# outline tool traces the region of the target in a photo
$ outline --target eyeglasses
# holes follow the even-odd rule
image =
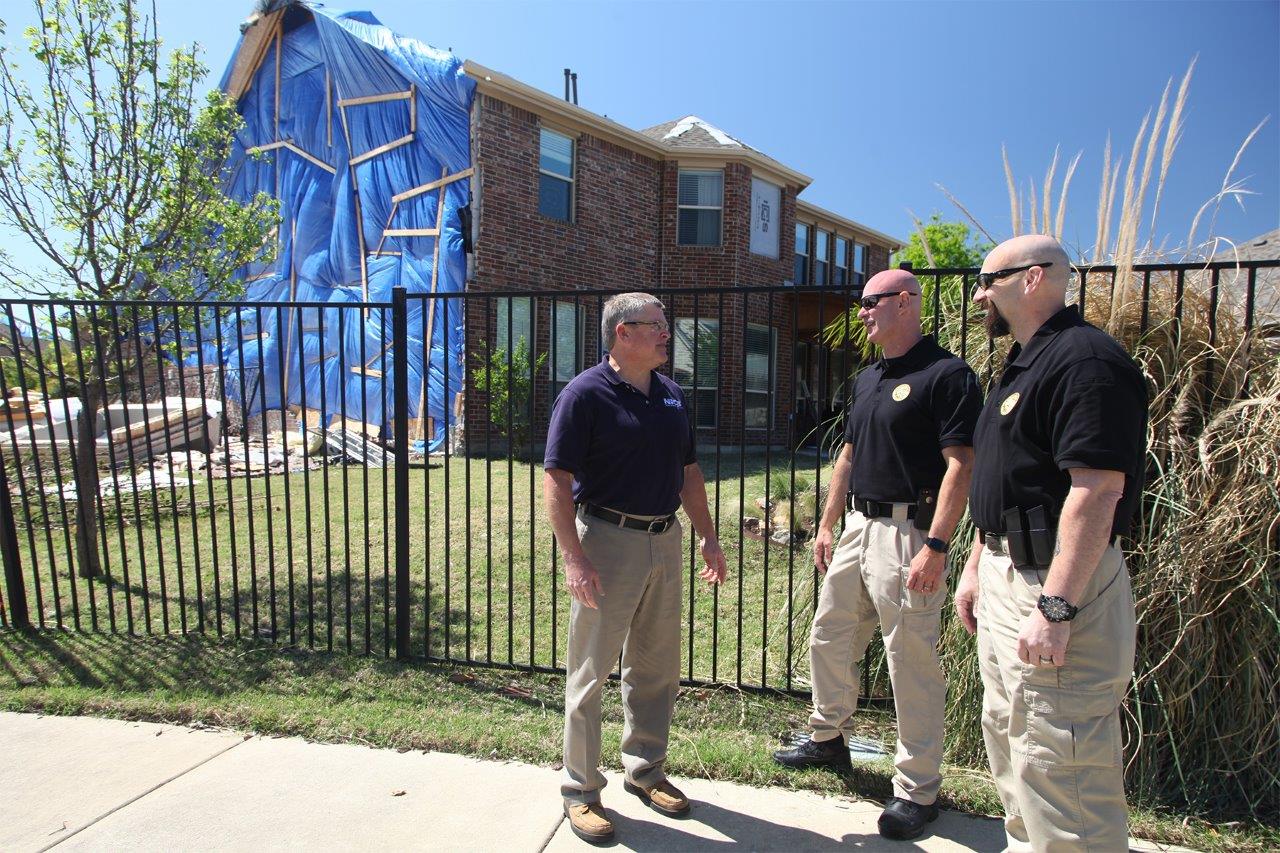
[[[659,334],[669,332],[669,325],[664,321],[623,321],[621,325],[645,325],[654,327]]]
[[[987,290],[997,281],[1016,273],[1025,271],[1035,267],[1047,268],[1054,265],[1051,261],[1031,264],[985,273],[979,273],[974,290],[975,295],[979,290]]]
[[[874,309],[880,300],[904,294],[908,296],[917,296],[920,294],[912,292],[902,291],[900,292],[889,292],[864,296],[859,301],[861,308],[868,310]]]

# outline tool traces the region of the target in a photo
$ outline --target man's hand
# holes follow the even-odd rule
[[[977,626],[976,610],[979,596],[979,586],[978,573],[975,566],[972,571],[967,567],[960,577],[954,596],[954,605],[957,616],[969,634],[976,634]]]
[[[834,531],[829,527],[820,526],[815,536],[813,548],[815,564],[821,573],[825,574],[833,557],[834,549]]]
[[[911,563],[906,586],[908,590],[920,592],[927,595],[931,594],[937,590],[946,567],[946,555],[935,551],[923,545]]]
[[[718,584],[723,582],[727,575],[727,562],[717,538],[710,537],[702,540],[700,549],[705,565],[699,573],[700,578],[710,584]]]
[[[567,587],[573,598],[585,606],[594,609],[598,609],[597,597],[603,597],[604,595],[598,572],[588,559],[584,557],[565,558],[565,571]]]
[[[1024,620],[1019,634],[1017,646],[1019,657],[1024,663],[1035,666],[1049,666],[1060,667],[1065,664],[1071,626],[1069,622],[1049,622],[1038,609],[1034,609]]]

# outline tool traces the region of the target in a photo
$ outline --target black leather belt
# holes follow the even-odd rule
[[[664,533],[674,524],[676,517],[675,513],[660,518],[652,519],[637,518],[623,513],[587,503],[581,505],[584,512],[595,517],[608,521],[620,527],[647,532],[654,535]]]
[[[988,533],[979,529],[977,533],[980,543],[985,544],[992,544],[996,549],[1006,553],[1008,552],[1007,541],[1007,536],[1003,534]],[[1123,536],[1117,535],[1111,539],[1109,544],[1117,548],[1123,548]]]
[[[862,499],[850,494],[846,494],[846,509],[856,510],[867,518],[892,517],[893,513],[894,502],[880,502]],[[916,503],[907,503],[907,519],[914,519],[916,512]]]

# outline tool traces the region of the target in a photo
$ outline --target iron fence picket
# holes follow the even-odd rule
[[[1,624],[77,630],[252,635],[311,647],[537,671],[562,671],[565,609],[556,540],[540,526],[536,458],[568,362],[581,370],[608,291],[549,291],[403,295],[389,304],[314,304],[315,328],[308,328],[309,303],[176,303],[4,300],[1,322],[19,359],[0,381],[0,391],[31,401],[40,399],[67,424],[43,443],[15,429],[12,410],[1,417],[3,462],[12,535],[0,530],[7,607]],[[684,386],[708,479],[712,518],[738,575],[729,586],[706,591],[696,582],[700,555],[690,536],[683,619],[682,681],[802,693],[808,677],[802,646],[809,544],[796,529],[820,525],[829,451],[839,447],[839,409],[849,399],[847,370],[860,360],[852,339],[802,350],[801,293],[819,327],[857,314],[852,288],[817,286],[659,289],[674,339],[666,367]],[[1257,273],[1280,262],[1244,263],[1243,298],[1231,301],[1221,265],[1136,266],[1141,292],[1140,336],[1152,331],[1154,293],[1173,294],[1173,333],[1184,323],[1192,286],[1207,295],[1210,346],[1223,343],[1227,321],[1255,347]],[[432,314],[449,339],[460,328],[464,351],[433,353],[428,337],[420,342],[424,372],[441,362],[443,415],[424,438],[424,466],[413,468],[406,323]],[[68,401],[75,386],[95,391],[105,407],[100,492],[75,482],[76,424]],[[929,328],[939,332],[945,311],[960,311],[959,355],[969,357],[969,289],[977,270],[919,270],[931,287]],[[327,452],[298,464],[289,430],[329,432],[333,397],[349,448],[380,456],[385,445],[394,464],[378,473]],[[78,578],[71,490],[95,519],[102,578]],[[453,414],[456,376],[481,380],[496,395],[507,382],[505,405]],[[759,546],[725,510],[728,488],[744,510],[762,490],[767,511]],[[1077,269],[1078,298],[1089,302],[1123,283],[1112,266]],[[320,375],[332,376],[326,357],[337,358],[338,389],[321,380],[317,411],[304,338],[320,332]],[[226,426],[213,443],[205,419],[185,416],[196,395],[220,404]],[[1228,361],[1208,365],[1214,407],[1238,384]],[[150,420],[165,425],[131,440],[112,441],[109,431]],[[865,666],[863,692],[884,692],[884,672]],[[339,351],[325,353],[326,328],[336,321]],[[529,328],[519,329],[517,299],[527,299]],[[206,453],[205,484],[194,478],[202,446]],[[528,362],[513,358],[517,339],[527,340]],[[792,535],[785,554],[768,535]],[[811,433],[801,409],[818,405]],[[1251,353],[1238,383],[1249,392]],[[813,569],[813,607],[822,579]],[[274,356],[263,328],[274,328]],[[284,453],[283,475],[270,463]],[[416,414],[427,425],[426,400]],[[249,463],[232,462],[235,448]]]

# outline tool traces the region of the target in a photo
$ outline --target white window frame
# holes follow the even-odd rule
[[[555,399],[563,388],[583,369],[585,361],[584,345],[585,339],[585,312],[581,306],[572,301],[562,300],[552,300],[549,304],[548,322],[550,331],[548,357],[548,374],[552,392],[551,399]],[[577,314],[573,325],[574,339],[572,352],[566,355],[558,339],[561,331],[559,324],[564,313],[571,315]],[[571,372],[566,378],[561,378],[559,368],[565,364],[566,356]]]
[[[697,339],[710,335],[717,343],[716,361],[719,362],[721,337],[719,327],[719,320],[698,316],[696,327],[692,316],[676,317],[673,332],[674,342],[673,363],[678,358],[681,346],[688,349],[697,380],[696,393],[692,382],[680,385],[692,410],[690,414],[696,429],[716,429],[719,425],[718,413],[719,387],[718,371],[713,371],[711,376],[707,377],[697,370]],[[708,393],[714,403],[709,406],[700,406],[695,395]],[[702,417],[707,422],[699,422]],[[683,343],[687,337],[689,343]]]
[[[830,259],[833,233],[820,228],[815,229],[813,257],[814,271],[813,279],[815,286],[826,286],[831,284],[829,273],[831,266]],[[825,241],[825,252],[820,248]]]
[[[832,279],[834,286],[839,287],[846,287],[850,281],[851,247],[852,241],[848,238],[836,234],[833,250],[832,270],[836,273]],[[843,244],[844,250],[844,264],[840,263],[840,248]]]
[[[766,353],[767,388],[762,391],[748,390],[746,376],[744,371],[742,388],[743,400],[743,431],[760,431],[771,433],[776,423],[778,356],[777,352],[778,336],[776,327],[764,324],[747,323],[747,330],[767,331],[770,351]],[[747,412],[750,407],[748,402],[751,396],[765,396],[766,426],[747,426]],[[742,340],[744,364],[746,360],[746,333]]]
[[[714,248],[723,246],[724,240],[724,196],[725,186],[723,169],[691,168],[679,168],[677,176],[676,198],[677,204],[676,233],[677,245],[708,248]],[[714,244],[704,243],[685,243],[680,240],[680,211],[685,210],[714,210],[720,212],[717,240]],[[680,176],[685,174],[696,175],[719,175],[721,184],[721,203],[717,205],[693,205],[681,204],[679,200],[679,190]]]
[[[797,222],[796,227],[797,232],[795,236],[799,237],[799,229],[805,229],[805,235],[803,247],[803,251],[796,250],[793,254],[793,277],[795,272],[795,265],[794,260],[796,256],[801,256],[805,258],[805,273],[803,281],[795,281],[794,285],[801,286],[807,285],[812,265],[811,252],[809,246],[813,228],[809,223]]]
[[[537,207],[539,215],[551,220],[571,224],[575,221],[576,207],[576,172],[577,158],[576,139],[567,134],[543,125],[539,130],[538,175],[545,176],[564,182],[568,185],[568,205],[567,218],[552,217],[542,211],[541,180],[539,184]],[[551,134],[563,138],[569,142],[570,156],[569,177],[541,167],[543,137],[547,134]]]
[[[494,300],[495,304],[493,313],[496,326],[492,352],[503,350],[513,353],[515,345],[527,334],[526,342],[530,358],[534,357],[533,351],[535,335],[537,300],[533,297],[519,296],[515,297],[499,297]],[[528,302],[528,328],[522,329],[511,322],[512,314],[512,305],[516,302]],[[504,306],[506,316],[504,321]]]
[[[870,246],[859,242],[855,241],[852,255],[850,261],[852,271],[851,282],[855,289],[860,289],[865,286],[868,277],[866,271]],[[861,266],[856,262],[861,248]]]

